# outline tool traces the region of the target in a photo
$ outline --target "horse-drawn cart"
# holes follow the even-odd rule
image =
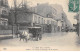
[[[29,31],[30,34],[31,32],[32,36],[31,38],[35,38],[36,40],[37,41],[42,39],[41,27],[28,27]]]

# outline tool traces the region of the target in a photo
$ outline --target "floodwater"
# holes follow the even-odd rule
[[[59,32],[57,33],[47,33],[43,34],[43,36],[42,40],[38,41],[34,41],[30,40],[28,42],[22,41],[24,40],[20,41],[19,42],[19,38],[10,39],[6,40],[2,40],[0,43],[0,46],[5,47],[16,47],[23,48],[21,47],[25,48],[23,47],[29,48],[29,47],[35,50],[38,48],[39,49],[37,50],[41,50],[39,48],[42,48],[41,51],[44,47],[45,50],[45,48],[53,50],[62,51],[80,51],[80,37],[77,36],[76,32],[67,32],[69,33],[63,32]],[[36,47],[37,47],[37,48],[36,49]]]

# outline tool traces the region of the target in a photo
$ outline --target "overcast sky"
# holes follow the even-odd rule
[[[29,3],[27,4],[31,6],[36,6],[38,2],[39,3],[42,4],[43,3],[56,4],[60,4],[63,8],[64,12],[66,13],[67,17],[73,25],[75,23],[76,25],[76,19],[75,21],[74,17],[76,13],[70,12],[68,12],[68,4],[69,0],[25,0]],[[9,4],[10,6],[13,5],[13,1],[11,0],[9,0]],[[19,3],[23,0],[18,0],[18,4]]]

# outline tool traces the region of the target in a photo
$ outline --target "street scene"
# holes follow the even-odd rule
[[[1,47],[6,48],[8,46],[8,47],[15,47],[16,46],[16,47],[31,47],[32,49],[37,50],[37,51],[42,50],[43,52],[44,50],[49,50],[49,51],[61,51],[62,49],[64,51],[68,50],[68,51],[72,51],[73,50],[73,51],[79,51],[80,50],[80,39],[78,38],[78,36],[76,36],[76,33],[75,33],[74,32],[72,33],[72,32],[66,33],[65,31],[64,33],[45,33],[45,34],[43,34],[43,37],[42,40],[39,41],[30,40],[27,42],[22,40],[20,41],[20,39],[19,38],[14,38],[14,39],[7,39],[7,40],[0,41]],[[39,49],[37,48],[37,49],[35,47],[41,47],[45,49]],[[21,50],[26,50],[27,48],[21,49]],[[51,47],[47,49],[45,47]],[[30,48],[28,48],[29,50]],[[51,49],[51,50],[49,50],[49,49]],[[17,49],[19,49],[17,48]],[[33,48],[32,47],[33,47]],[[52,48],[51,48],[52,47]],[[67,48],[68,47],[68,48]],[[2,49],[3,50],[3,49]],[[13,50],[14,50],[14,49]]]
[[[23,51],[21,50],[27,51],[25,50],[29,51],[33,50],[42,51],[40,50],[45,51],[45,50],[48,51],[80,51],[80,12],[79,8],[80,4],[79,5],[80,1],[79,3],[80,0],[67,0],[59,1],[58,3],[58,0],[54,1],[55,0],[47,1],[49,0],[45,1],[33,0],[34,1],[30,0],[0,0],[0,48],[1,48],[0,50],[5,50],[5,51],[9,50],[9,51],[11,50],[16,51],[14,50],[20,51],[18,50]]]

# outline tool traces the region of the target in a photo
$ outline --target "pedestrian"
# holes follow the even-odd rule
[[[68,31],[68,26],[66,24],[66,29],[65,29],[67,33]]]

